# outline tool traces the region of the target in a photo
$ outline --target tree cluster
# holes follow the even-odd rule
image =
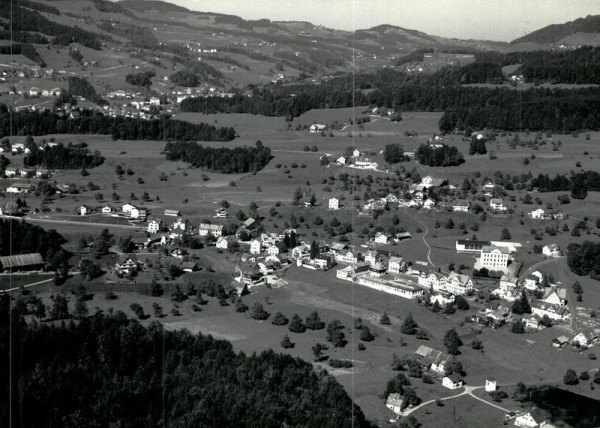
[[[24,165],[29,167],[42,165],[44,167],[50,169],[87,169],[99,166],[104,162],[104,158],[97,150],[92,153],[87,148],[77,148],[71,144],[66,146],[59,144],[42,150],[34,146],[33,150],[24,157]]]
[[[464,162],[464,157],[458,150],[456,147],[443,144],[441,147],[437,147],[427,144],[420,144],[415,152],[415,156],[420,164],[429,166],[438,167],[458,166]]]

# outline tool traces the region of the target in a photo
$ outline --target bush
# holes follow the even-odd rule
[[[568,369],[565,374],[563,378],[563,380],[566,385],[575,385],[579,383],[579,380],[577,374],[574,370],[570,369]]]
[[[286,325],[289,321],[287,317],[282,313],[280,312],[276,312],[272,319],[272,324],[277,325]]]
[[[353,365],[352,361],[346,360],[330,359],[328,362],[329,365],[334,368],[349,368],[353,367]]]

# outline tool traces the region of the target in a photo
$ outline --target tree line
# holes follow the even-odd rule
[[[259,141],[254,147],[217,148],[205,147],[194,142],[167,142],[165,149],[167,160],[179,160],[187,162],[198,168],[225,173],[237,173],[256,172],[261,170],[271,160],[271,150]]]
[[[114,117],[106,116],[98,112],[87,110],[80,111],[81,117],[73,118],[48,112],[13,112],[12,118],[5,105],[0,105],[0,138],[9,135],[30,135],[34,136],[54,134],[106,134],[111,135],[113,139],[134,140],[171,140],[229,141],[236,137],[235,129],[223,127],[219,128],[204,123],[194,124],[164,116],[158,119],[146,120],[136,118]]]
[[[531,180],[531,186],[541,192],[571,191],[571,196],[575,199],[585,199],[588,191],[600,191],[600,173],[589,170],[584,172],[576,173],[572,172],[570,177],[560,174],[556,174],[554,178],[550,178],[547,174],[540,174]]]
[[[309,363],[287,355],[276,354],[271,350],[249,356],[235,353],[230,343],[207,336],[193,335],[187,330],[167,331],[156,321],[145,327],[119,311],[114,314],[97,313],[76,323],[50,324],[25,323],[19,310],[9,313],[10,299],[3,294],[0,298],[0,355],[3,367],[10,368],[13,374],[12,383],[3,382],[0,390],[5,404],[12,392],[12,422],[19,426],[101,427],[106,426],[225,426],[240,425],[274,427],[284,425],[351,427],[371,425],[336,380],[324,372],[317,373]],[[9,426],[9,406],[0,408],[0,425]],[[10,353],[21,357],[10,359]],[[25,408],[35,411],[20,412]]]
[[[445,144],[441,145],[441,147],[435,147],[434,145],[426,144],[421,144],[415,151],[415,158],[423,165],[439,167],[456,166],[465,162],[464,157],[455,146],[449,146]]]
[[[100,165],[104,162],[104,158],[97,149],[93,153],[88,149],[75,147],[71,144],[64,146],[62,143],[52,147],[47,147],[43,151],[36,146],[24,157],[24,165],[27,167],[38,166],[40,165],[49,169],[86,169],[95,167]]]

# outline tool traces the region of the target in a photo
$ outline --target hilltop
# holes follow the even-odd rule
[[[540,29],[514,40],[510,44],[513,46],[524,44],[546,45],[555,46],[565,45],[569,46],[596,45],[600,44],[600,15],[588,16],[561,24],[553,24]],[[533,46],[529,45],[530,49]]]

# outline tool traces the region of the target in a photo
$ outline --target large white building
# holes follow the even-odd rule
[[[416,299],[423,295],[423,290],[418,287],[405,284],[376,277],[369,275],[359,275],[357,278],[357,283],[377,290],[409,299]]]
[[[426,287],[436,292],[448,292],[457,295],[462,295],[467,294],[473,291],[473,281],[469,276],[452,272],[448,274],[440,272],[421,272],[418,278],[418,284],[424,287]]]
[[[199,235],[202,236],[212,235],[216,237],[222,236],[223,225],[211,224],[201,223],[199,227]]]
[[[331,210],[335,210],[339,209],[339,199],[335,198],[330,198],[328,204],[328,208]]]
[[[484,246],[481,251],[480,262],[480,266],[489,269],[493,270],[502,269],[506,269],[508,265],[509,253],[508,249],[504,247],[499,247],[492,245]]]

